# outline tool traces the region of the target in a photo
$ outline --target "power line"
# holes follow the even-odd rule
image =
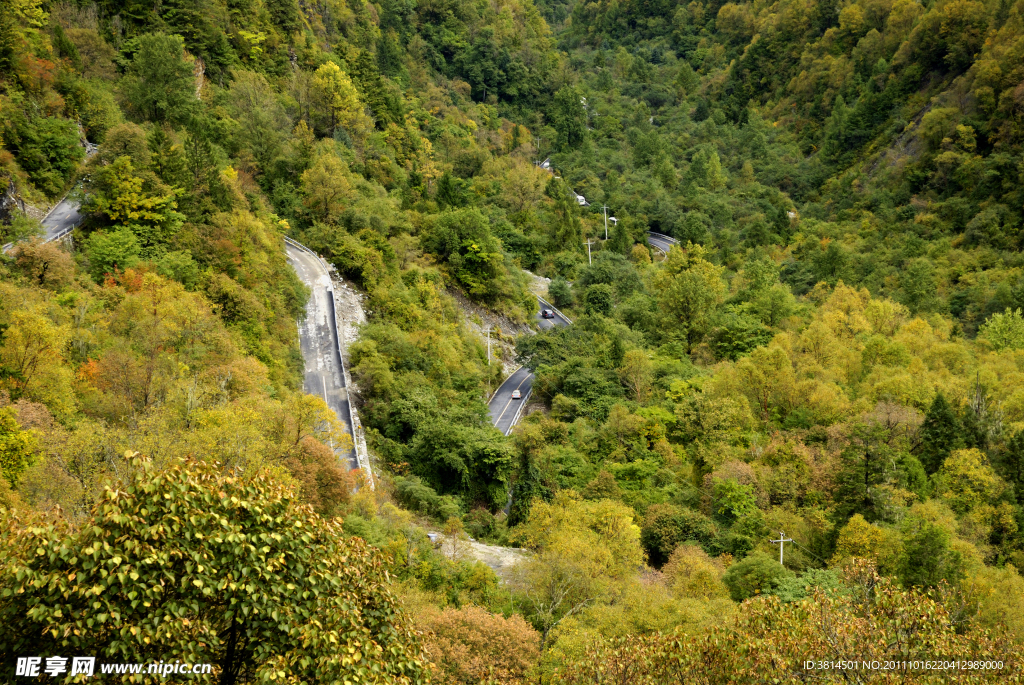
[[[809,554],[821,562],[827,565],[828,563],[827,561],[817,555],[813,552],[799,544],[794,541],[790,541],[797,547],[808,554]]]

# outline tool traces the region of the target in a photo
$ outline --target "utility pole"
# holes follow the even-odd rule
[[[603,204],[602,206],[604,218],[605,240],[608,240],[608,221],[607,210],[608,208],[606,204]]]
[[[784,532],[780,530],[780,539],[776,540],[770,540],[770,542],[780,544],[780,565],[784,565],[783,560],[784,542],[793,542],[793,540],[785,538]]]
[[[487,339],[487,364],[490,365],[491,359],[491,344],[490,333],[491,329],[489,325],[486,329]]]
[[[588,264],[592,265],[591,250],[591,245],[594,243],[588,239],[586,242],[586,244],[588,248]]]

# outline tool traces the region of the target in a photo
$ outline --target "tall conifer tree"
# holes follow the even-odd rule
[[[920,459],[926,470],[930,474],[936,473],[950,452],[963,446],[963,428],[959,420],[943,394],[938,393],[928,411],[921,430]]]

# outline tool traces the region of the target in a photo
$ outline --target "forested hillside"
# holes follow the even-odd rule
[[[806,679],[805,660],[996,659],[1000,670],[907,673],[907,683],[1020,679],[1024,622],[1024,256],[1024,0],[785,0],[736,3],[530,0],[164,0],[160,3],[0,0],[0,242],[11,244],[0,264],[0,610],[2,671],[13,680],[15,657],[75,652],[121,662],[213,662],[222,682],[770,682]],[[368,322],[347,352],[378,485],[373,491],[334,457],[351,439],[320,397],[302,394],[297,327],[308,293],[284,258],[285,234],[314,249],[365,295]],[[518,337],[494,329],[535,373],[530,410],[509,438],[491,426],[486,402],[503,377],[458,301],[462,298],[524,326],[535,316],[537,276],[549,279],[546,294],[575,324]],[[40,218],[64,196],[84,215],[69,241],[44,242]],[[523,549],[521,560],[500,576],[472,558],[469,538]],[[883,673],[826,671],[823,680],[883,682]],[[668,253],[647,244],[648,230],[679,240]]]

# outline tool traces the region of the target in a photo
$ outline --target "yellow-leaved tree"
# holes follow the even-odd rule
[[[726,294],[726,286],[722,279],[723,268],[709,261],[709,253],[703,246],[688,243],[685,249],[673,247],[670,251],[663,267],[655,279],[654,287],[664,293],[660,303],[667,331],[675,334],[689,346],[697,345],[711,325],[712,316]]]
[[[94,654],[99,662],[213,663],[218,683],[235,685],[246,682],[349,682],[404,685],[426,682],[426,670],[415,633],[391,592],[380,554],[297,502],[293,492],[260,470],[248,477],[227,477],[213,464],[182,460],[162,470],[136,454],[125,455],[135,473],[116,486],[105,488],[85,525],[73,530],[66,521],[22,521],[5,512],[0,542],[0,680],[13,683],[16,654]]]
[[[373,129],[373,121],[365,112],[365,107],[349,76],[335,62],[327,62],[318,68],[313,77],[313,95],[318,111],[327,119],[331,132],[338,126],[344,127],[354,139],[363,139]]]
[[[640,545],[640,528],[633,522],[633,510],[620,502],[610,500],[584,501],[572,490],[561,490],[550,504],[537,499],[531,507],[528,522],[515,531],[514,541],[536,552],[531,560],[518,566],[512,584],[523,600],[525,612],[542,631],[542,645],[546,644],[550,633],[563,619],[577,614],[609,590],[612,583],[621,580],[644,564],[644,554]]]

